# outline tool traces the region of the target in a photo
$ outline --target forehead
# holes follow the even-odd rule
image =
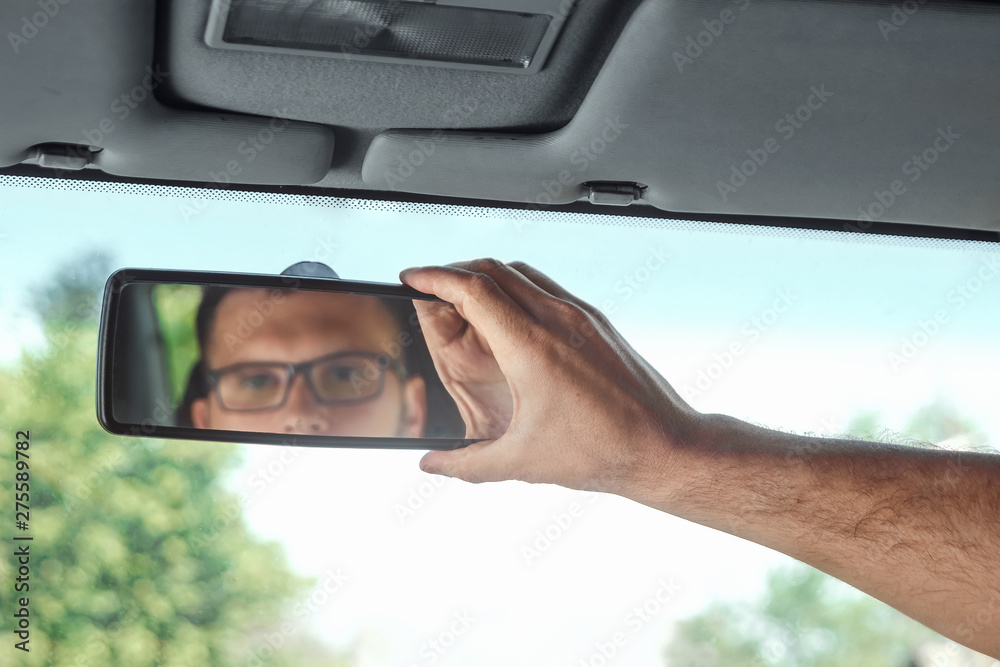
[[[397,322],[380,297],[325,292],[254,289],[238,289],[227,294],[219,303],[210,331],[207,351],[215,366],[250,361],[262,355],[277,354],[290,362],[295,355],[307,358],[323,346],[348,348],[367,349],[399,335]]]

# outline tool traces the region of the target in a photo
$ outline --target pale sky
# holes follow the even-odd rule
[[[98,249],[111,256],[114,266],[276,273],[299,260],[326,261],[344,278],[396,283],[400,268],[490,256],[525,260],[606,312],[625,338],[702,412],[720,412],[787,430],[836,433],[860,410],[879,410],[887,428],[900,429],[915,410],[940,397],[983,428],[994,445],[1000,442],[1000,411],[996,411],[1000,323],[1000,248],[993,244],[818,233],[691,222],[573,215],[531,220],[499,210],[410,206],[284,196],[278,201],[197,201],[198,193],[181,188],[147,188],[144,195],[43,189],[41,179],[4,179],[0,183],[0,363],[16,358],[20,347],[38,345],[37,325],[25,302],[28,288],[45,282],[59,266]],[[292,449],[246,445],[246,461],[226,482],[247,498],[246,519],[259,536],[282,541],[295,570],[321,578],[338,571],[348,580],[319,595],[293,626],[337,646],[359,645],[359,665],[577,665],[590,659],[599,646],[621,631],[626,640],[609,665],[658,664],[673,623],[722,597],[751,598],[763,586],[766,570],[785,558],[754,545],[612,496],[589,496],[552,486],[515,483],[472,485],[438,478],[436,484],[416,467],[421,452]],[[545,531],[558,536],[535,557],[526,557]]]

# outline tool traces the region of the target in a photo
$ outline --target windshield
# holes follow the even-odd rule
[[[313,449],[124,438],[103,433],[93,412],[99,297],[110,271],[125,266],[276,274],[298,261],[325,262],[344,279],[396,283],[400,269],[484,257],[526,261],[601,310],[630,343],[700,412],[722,413],[777,429],[963,449],[990,449],[1000,443],[995,379],[1000,376],[1000,248],[998,244],[687,221],[0,176],[3,218],[0,228],[0,422],[4,435],[1,489],[13,498],[16,433],[30,430],[31,464],[31,647],[15,664],[134,665],[698,665],[904,665],[921,651],[952,655],[957,647],[879,602],[768,549],[613,496],[517,482],[474,485],[421,473],[418,451]],[[0,608],[11,609],[17,563],[0,559]],[[0,627],[8,638],[17,621],[5,613]]]

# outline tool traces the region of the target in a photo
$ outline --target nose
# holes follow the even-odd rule
[[[283,410],[284,433],[315,434],[324,434],[329,432],[330,422],[322,413],[321,406],[317,401],[308,385],[305,377],[300,375],[294,378],[289,391],[289,395]]]

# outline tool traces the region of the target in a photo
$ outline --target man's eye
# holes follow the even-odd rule
[[[273,375],[267,374],[257,374],[244,377],[241,381],[241,388],[248,390],[261,390],[273,387],[276,383],[276,379]]]
[[[351,366],[343,365],[345,366],[333,366],[327,369],[326,374],[327,379],[331,381],[342,382],[350,382],[357,373],[357,369]]]

